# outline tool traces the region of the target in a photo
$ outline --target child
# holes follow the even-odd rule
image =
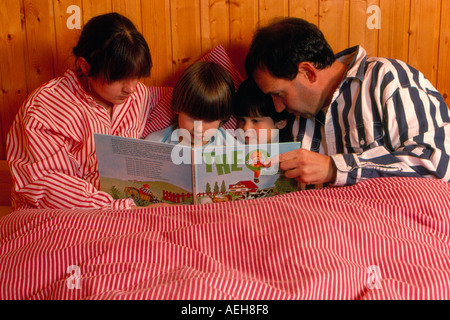
[[[177,123],[167,128],[149,135],[144,139],[174,144],[181,144],[191,146],[222,145],[227,144],[225,132],[220,126],[229,119],[232,113],[232,106],[234,102],[235,90],[233,81],[229,73],[222,67],[214,62],[198,61],[187,68],[181,75],[174,87],[172,95],[172,109],[178,116]]]
[[[95,17],[87,22],[73,51],[76,61],[74,70],[68,69],[63,76],[51,80],[34,91],[20,108],[7,137],[7,156],[14,182],[13,208],[98,208],[129,209],[135,206],[133,199],[114,199],[105,192],[99,191],[100,183],[95,152],[94,133],[100,133],[135,138],[141,137],[149,112],[150,97],[147,86],[138,81],[143,77],[149,76],[152,65],[150,51],[144,38],[129,19],[117,13],[110,13]]]
[[[292,134],[290,131],[291,125],[294,119],[294,116],[285,111],[279,113],[275,110],[272,99],[269,95],[265,95],[258,87],[254,81],[250,79],[245,79],[239,87],[236,96],[236,102],[233,110],[236,117],[240,134],[238,134],[238,140],[245,140],[245,144],[262,144],[269,143],[293,141]]]

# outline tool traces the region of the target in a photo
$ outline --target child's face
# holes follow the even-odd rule
[[[125,102],[128,98],[136,89],[139,79],[137,78],[130,78],[108,83],[101,79],[91,79],[91,84],[90,85],[94,95],[94,99],[102,101],[105,105],[111,106],[121,104]]]
[[[245,144],[267,143],[271,143],[277,135],[271,130],[278,129],[282,129],[286,124],[286,120],[282,120],[275,123],[271,117],[238,117],[237,122],[238,128],[243,130],[245,133]]]
[[[193,146],[195,142],[200,141],[202,145],[206,144],[215,134],[219,127],[222,120],[208,121],[198,120],[191,117],[185,113],[181,112],[178,115],[178,125],[180,129],[184,129],[190,132],[191,145]]]

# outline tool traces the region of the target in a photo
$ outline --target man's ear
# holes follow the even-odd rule
[[[287,124],[287,119],[282,119],[284,120],[280,120],[275,123],[275,127],[280,130],[284,128]]]
[[[299,73],[301,77],[303,77],[309,81],[310,82],[315,82],[317,79],[317,70],[314,66],[314,65],[309,62],[300,62],[298,65],[298,73]]]
[[[88,76],[91,66],[89,64],[83,57],[81,57],[77,59],[77,68],[81,71],[83,75]]]

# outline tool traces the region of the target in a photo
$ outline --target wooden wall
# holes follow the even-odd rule
[[[65,69],[73,65],[71,49],[76,43],[80,29],[68,29],[67,22],[72,22],[77,13],[67,9],[73,5],[80,9],[81,26],[92,16],[113,11],[119,12],[129,17],[143,34],[149,43],[154,63],[151,78],[143,80],[146,84],[157,86],[172,85],[177,74],[216,45],[221,44],[227,49],[233,61],[245,77],[243,62],[254,31],[258,24],[265,24],[275,17],[284,16],[302,17],[318,25],[322,30],[336,52],[358,43],[367,49],[368,54],[401,59],[420,69],[449,101],[450,83],[450,63],[448,58],[450,51],[450,0],[203,0],[0,0],[0,142],[0,159],[5,159],[5,141],[7,132],[18,108],[29,93],[39,85],[55,76],[62,74]],[[369,7],[379,9],[379,16],[373,11],[367,11]],[[379,21],[379,28],[368,28],[368,21],[373,27]]]

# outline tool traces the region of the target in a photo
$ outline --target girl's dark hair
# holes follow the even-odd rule
[[[233,81],[229,73],[221,66],[213,62],[199,61],[186,68],[177,81],[174,87],[172,95],[172,109],[176,112],[182,112],[195,119],[199,119],[209,121],[221,120],[225,121],[229,119],[232,113],[232,107],[234,102],[235,88]]]
[[[281,129],[279,138],[281,142],[292,141],[291,127],[294,120],[294,116],[285,110],[281,112],[277,112],[274,106],[273,101],[271,96],[263,93],[252,78],[248,78],[242,82],[237,91],[233,112],[236,117],[270,117],[275,123],[283,120],[287,120],[287,124],[285,128]]]
[[[89,20],[83,28],[78,43],[73,49],[73,53],[77,59],[82,57],[90,64],[90,70],[88,76],[95,78],[102,77],[108,83],[127,78],[140,78],[149,76],[152,65],[152,61],[149,48],[144,38],[129,19],[117,13],[110,13],[97,16]]]
[[[246,72],[248,77],[252,77],[256,69],[261,68],[266,68],[270,73],[276,77],[291,80],[295,78],[298,72],[298,64],[302,62],[312,62],[317,69],[323,69],[331,65],[336,59],[332,49],[326,40],[322,32],[313,24],[305,20],[298,18],[284,18],[272,24],[259,29],[254,36],[245,63]]]

